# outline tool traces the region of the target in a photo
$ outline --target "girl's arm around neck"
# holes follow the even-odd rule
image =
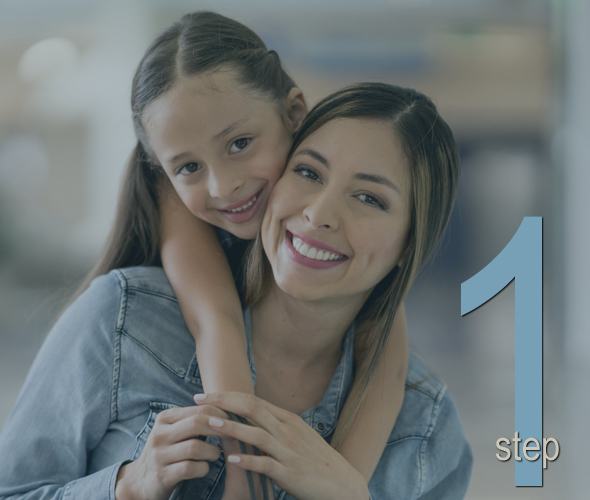
[[[380,459],[403,403],[408,360],[407,333],[405,311],[402,303],[398,310],[384,351],[381,357],[373,380],[353,424],[337,449],[348,461],[352,465],[369,481]],[[349,397],[343,410],[343,414],[350,402]],[[354,385],[351,393],[355,390]]]
[[[188,210],[170,185],[162,198],[161,209],[161,257],[164,269],[177,297],[186,323],[195,340],[198,364],[205,392],[232,391],[254,393],[252,378],[247,353],[247,345],[241,305],[229,264],[213,227],[195,216]]]

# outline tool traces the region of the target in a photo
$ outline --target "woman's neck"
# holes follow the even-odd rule
[[[250,318],[251,326],[250,331],[252,350],[256,365],[256,394],[275,405],[297,414],[320,403],[327,389],[341,359],[342,339],[364,301],[364,297],[357,301],[345,301],[303,302],[285,294],[275,285],[267,295],[252,308]]]
[[[341,353],[341,346],[344,335],[367,297],[360,297],[309,302],[302,301],[284,293],[274,282],[269,292],[251,309],[251,339],[253,351],[265,359],[272,359],[284,366],[303,369],[323,366],[337,366]]]

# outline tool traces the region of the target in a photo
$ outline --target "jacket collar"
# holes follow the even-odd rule
[[[342,356],[335,372],[321,402],[317,406],[308,409],[300,414],[301,418],[326,439],[330,438],[336,426],[338,419],[354,380],[354,325],[351,325],[344,336],[342,350]],[[244,320],[248,346],[248,354],[254,385],[256,381],[256,370],[250,342],[250,308],[244,312]]]

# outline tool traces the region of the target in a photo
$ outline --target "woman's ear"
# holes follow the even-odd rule
[[[397,262],[396,266],[400,268],[404,265],[408,257],[409,251],[409,246],[406,246],[406,247],[400,256]]]
[[[303,93],[299,88],[293,87],[289,92],[286,98],[286,114],[288,122],[291,126],[294,133],[298,131],[307,113],[307,107]]]

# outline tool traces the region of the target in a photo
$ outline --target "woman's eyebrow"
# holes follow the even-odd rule
[[[307,155],[310,156],[321,163],[329,169],[330,167],[328,160],[323,157],[322,155],[315,151],[311,149],[304,149],[297,152],[295,156],[303,155]]]
[[[373,174],[361,173],[354,174],[354,178],[365,181],[373,182],[379,184],[384,185],[389,187],[395,191],[401,196],[402,195],[401,191],[398,186],[397,186],[388,179],[382,176]]]

